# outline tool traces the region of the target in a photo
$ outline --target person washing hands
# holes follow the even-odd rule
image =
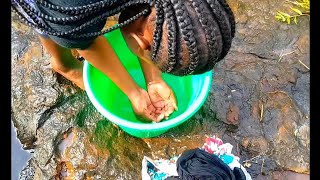
[[[215,64],[226,56],[230,48],[235,31],[235,22],[233,13],[225,0],[11,0],[12,8],[26,24],[32,27],[38,32],[41,43],[52,57],[51,62],[52,67],[55,71],[84,89],[82,74],[83,62],[75,58],[71,53],[71,49],[76,49],[81,56],[111,79],[128,97],[136,114],[150,121],[158,122],[169,117],[172,112],[178,109],[174,93],[171,89],[163,80],[161,74],[163,72],[179,76],[199,74],[212,70]],[[147,86],[147,91],[137,85],[123,66],[110,45],[103,35],[117,28],[121,29],[122,34],[130,50],[137,55],[145,77]],[[119,24],[102,31],[108,17],[119,14]]]

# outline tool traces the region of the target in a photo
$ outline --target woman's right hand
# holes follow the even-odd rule
[[[161,114],[157,113],[156,114],[156,109],[151,102],[151,101],[148,94],[144,89],[140,88],[139,88],[137,92],[133,93],[129,96],[128,96],[135,114],[139,116],[144,120],[148,121],[159,122],[164,118],[164,114],[162,112]]]

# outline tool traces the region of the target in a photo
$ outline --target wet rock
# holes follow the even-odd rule
[[[259,154],[265,154],[268,150],[269,146],[267,140],[263,137],[247,137],[242,140],[242,144],[240,144],[252,154],[258,155]]]
[[[42,172],[41,168],[38,167],[36,160],[32,158],[27,163],[25,167],[20,173],[20,180],[34,180],[43,179],[43,177],[45,177]]]
[[[284,171],[282,172],[276,171],[274,172],[273,173],[273,178],[276,180],[284,180],[288,179],[293,180],[309,180],[310,178],[311,177],[307,174],[301,174],[289,171]]]
[[[289,25],[278,22],[274,18],[274,13],[285,3],[271,0],[267,1],[228,0],[236,18],[236,34],[230,51],[224,60],[220,61],[215,67],[212,87],[208,98],[203,107],[191,118],[179,126],[156,138],[142,139],[132,137],[102,117],[93,106],[84,92],[58,74],[52,71],[48,53],[43,48],[36,37],[36,33],[26,26],[20,23],[13,16],[12,27],[12,112],[13,122],[17,130],[18,136],[25,149],[33,149],[34,155],[25,168],[20,174],[22,179],[48,179],[72,177],[76,179],[141,179],[141,161],[144,155],[154,158],[167,158],[179,154],[185,150],[202,146],[206,137],[214,135],[233,145],[233,153],[239,156],[254,179],[265,178],[275,178],[274,171],[287,170],[304,173],[309,173],[310,128],[309,97],[310,86],[309,61],[309,24],[308,19],[302,18],[297,25]]]
[[[74,176],[75,171],[71,164],[68,162],[63,162],[59,164],[58,163],[57,169],[57,173],[55,177],[55,180],[73,180],[75,179]]]
[[[227,122],[231,124],[236,125],[239,123],[239,113],[240,111],[238,106],[231,104],[230,103],[229,109],[227,113],[226,118]]]
[[[299,141],[300,145],[302,145],[302,147],[304,147],[308,149],[310,149],[310,124],[308,123],[306,124],[305,124],[301,126],[297,129],[295,130],[295,134]]]
[[[76,136],[75,128],[69,128],[67,131],[62,134],[61,141],[58,141],[58,145],[54,146],[57,147],[56,152],[58,157],[60,157],[60,160],[68,160],[68,155],[70,147],[73,144],[77,137]]]
[[[19,175],[19,179],[28,180],[33,180],[35,175],[35,166],[37,165],[29,165],[35,161],[30,160],[30,162],[29,160],[25,167],[20,173]]]
[[[297,173],[290,171],[274,171],[272,174],[268,175],[261,175],[257,176],[256,180],[271,180],[269,179],[278,180],[309,180],[310,178],[311,177],[307,174],[303,174]]]
[[[305,74],[303,73],[297,81],[295,85],[295,86],[292,87],[293,98],[297,104],[299,108],[303,114],[304,118],[308,119],[309,118],[310,106],[310,89],[305,87],[310,87],[310,75],[309,73]]]
[[[279,59],[280,52],[290,51],[294,50],[294,44],[302,33],[309,33],[309,21],[307,17],[300,19],[298,25],[293,26],[278,22],[274,17],[275,13],[279,10],[286,12],[287,10],[285,5],[285,1],[262,1],[232,0],[228,0],[228,2],[235,15],[236,21],[236,33],[233,49],[239,51],[246,53],[251,53],[260,57],[263,59]],[[310,43],[305,40],[306,45]]]
[[[265,155],[251,156],[251,158],[246,158],[244,161],[243,158],[247,157],[246,156],[246,154],[241,154],[242,158],[244,167],[245,167],[250,175],[251,175],[252,179],[257,179],[260,175],[269,177],[273,175],[271,174],[275,171],[279,170],[279,168],[275,161],[271,159],[268,155]],[[271,179],[273,178],[268,178]]]
[[[291,26],[277,22],[271,14],[281,7],[281,3],[273,3],[272,1],[258,2],[234,1],[230,0],[229,2],[235,13],[237,25],[235,38],[231,50],[224,60],[218,63],[214,69],[214,73],[213,85],[211,91],[212,94],[205,105],[209,113],[225,123],[237,126],[236,134],[240,137],[243,137],[242,144],[247,151],[254,155],[266,153],[270,153],[270,158],[274,160],[282,168],[298,172],[309,173],[309,95],[310,87],[309,72],[308,68],[309,64],[309,38],[308,19],[302,19],[298,25]],[[230,114],[235,107],[239,107],[239,115]],[[259,137],[265,140],[247,141],[253,137]],[[238,117],[238,123],[231,121],[234,117]],[[256,143],[256,147],[248,146],[252,143]]]
[[[180,154],[186,150],[191,149],[198,148],[202,146],[204,142],[198,141],[200,142],[195,142],[193,138],[200,139],[205,139],[205,137],[203,136],[193,135],[195,136],[183,136],[179,138],[160,138],[144,139],[144,141],[148,146],[151,149],[158,150],[151,152],[150,158],[155,159],[168,159],[174,156],[180,155]]]

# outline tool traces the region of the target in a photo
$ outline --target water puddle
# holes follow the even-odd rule
[[[14,180],[19,180],[19,175],[20,173],[26,165],[28,160],[32,157],[32,155],[29,151],[25,150],[23,150],[22,145],[17,137],[17,133],[12,121],[11,122],[11,179]]]

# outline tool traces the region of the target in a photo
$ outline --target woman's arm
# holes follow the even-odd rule
[[[102,36],[98,36],[94,41],[89,47],[83,50],[77,50],[81,56],[85,58],[92,65],[108,76],[112,80],[129,98],[133,96],[139,92],[139,87],[134,81],[124,67],[118,58],[113,49],[106,39]]]
[[[154,65],[149,61],[143,60],[139,58],[139,61],[146,81],[148,93],[151,101],[154,106],[156,109],[155,113],[160,114],[158,118],[159,119],[167,118],[172,114],[174,110],[178,110],[175,96],[172,90],[165,82],[162,78],[162,74],[160,70]]]
[[[158,121],[155,113],[155,109],[150,100],[148,95],[146,91],[139,87],[134,81],[122,64],[115,53],[111,46],[108,42],[103,36],[98,36],[89,47],[83,50],[77,50],[81,56],[85,58],[92,65],[98,69],[111,79],[129,98],[134,110],[136,114],[140,115],[143,117],[153,121]]]
[[[162,80],[162,74],[160,70],[154,65],[150,62],[146,62],[146,61],[139,58],[138,58],[144,75],[146,82],[147,85],[148,83]]]

